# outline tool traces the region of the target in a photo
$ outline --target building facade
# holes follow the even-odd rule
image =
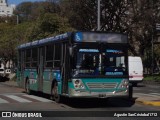
[[[13,5],[8,5],[8,4],[7,0],[0,0],[0,16],[12,16],[13,14],[14,8],[15,10],[15,5],[11,4]]]

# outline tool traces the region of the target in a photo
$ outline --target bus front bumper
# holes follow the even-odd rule
[[[82,90],[84,91],[80,90],[70,89],[69,92],[69,97],[73,97],[74,99],[74,97],[89,98],[101,98],[116,97],[128,97],[129,93],[128,94],[128,90],[122,91],[122,90],[110,92],[90,92],[86,91]]]

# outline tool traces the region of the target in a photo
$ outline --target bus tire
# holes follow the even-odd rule
[[[129,95],[128,96],[129,100],[132,100],[133,96],[133,85],[131,83],[129,86]]]
[[[132,83],[134,87],[137,87],[137,83],[135,82],[133,83]]]
[[[30,88],[29,79],[26,79],[25,86],[25,91],[27,94],[31,94],[31,92]]]
[[[53,101],[54,99],[56,103],[60,103],[61,101],[61,97],[59,93],[58,95],[58,83],[56,82],[54,82],[52,87],[51,94],[51,98]]]

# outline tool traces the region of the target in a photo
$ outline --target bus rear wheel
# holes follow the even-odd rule
[[[55,100],[55,102],[60,103],[61,101],[61,97],[58,93],[58,83],[56,82],[54,83],[51,93],[52,91],[51,95],[51,99]]]

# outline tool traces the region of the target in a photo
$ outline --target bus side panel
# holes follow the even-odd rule
[[[37,73],[35,69],[25,69],[25,73],[24,71],[25,80],[28,76],[29,80],[28,78],[30,86],[30,90],[38,91],[38,84],[37,77]]]
[[[44,70],[44,74],[43,77],[44,75],[43,86],[43,93],[51,94],[52,81],[55,80],[58,82],[58,93],[61,94],[61,81],[60,70],[51,70],[47,69],[49,70]]]
[[[18,69],[16,73],[17,78],[17,82],[18,86],[23,88],[23,78],[20,71]]]
[[[43,93],[45,93],[50,94],[51,92],[51,88],[52,74],[51,76],[52,72],[51,70],[44,70],[43,77]]]

